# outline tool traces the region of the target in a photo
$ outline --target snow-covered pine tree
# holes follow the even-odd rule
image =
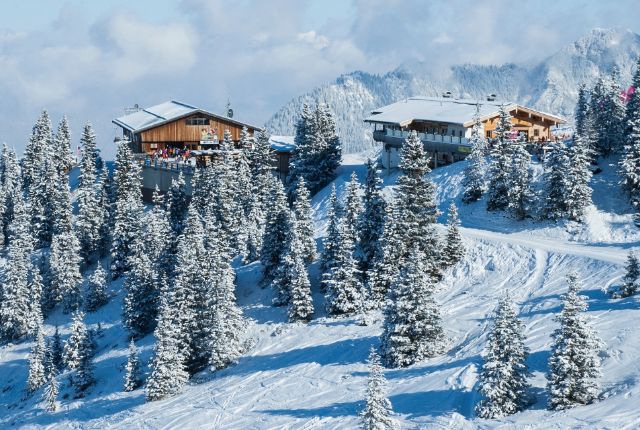
[[[180,172],[177,179],[173,178],[165,200],[166,210],[167,210],[170,224],[175,236],[179,236],[183,230],[189,204],[186,189],[186,184],[182,172]]]
[[[57,130],[52,142],[52,150],[51,159],[59,175],[66,174],[71,168],[74,161],[71,152],[71,138],[70,127],[66,116],[63,116],[58,125]]]
[[[312,317],[314,310],[309,278],[303,259],[298,257],[294,261],[291,271],[294,275],[291,280],[290,287],[288,313],[288,318],[289,322],[301,321],[308,322]]]
[[[7,341],[20,339],[29,332],[31,317],[31,305],[32,297],[28,287],[28,281],[29,269],[31,265],[30,256],[33,244],[30,227],[29,215],[21,193],[17,194],[14,204],[14,219],[10,227],[10,239],[7,254],[7,263],[2,276],[2,284],[0,284],[0,331],[3,340]]]
[[[344,210],[338,199],[335,184],[333,184],[328,204],[327,216],[328,220],[327,232],[325,237],[323,240],[323,247],[321,255],[321,269],[325,271],[329,270],[332,266],[335,260],[340,236],[339,226],[344,215]]]
[[[462,184],[464,189],[462,200],[466,204],[479,200],[487,189],[486,178],[487,171],[486,152],[486,140],[482,133],[482,124],[480,120],[480,112],[479,114],[480,105],[477,105],[476,112],[474,116],[474,124],[470,138],[471,152],[466,159],[466,164]]]
[[[129,141],[125,139],[118,142],[115,164],[115,181],[116,199],[115,203],[113,237],[111,249],[111,274],[115,280],[130,269],[130,258],[133,253],[131,247],[137,237],[141,235],[142,228],[143,210],[141,187],[140,167],[134,159],[129,146]]]
[[[27,382],[27,392],[32,393],[41,387],[46,384],[45,365],[45,358],[47,354],[42,327],[38,328],[34,345],[29,356],[29,370]]]
[[[491,160],[489,168],[489,173],[490,179],[488,187],[488,194],[487,209],[491,211],[504,210],[508,208],[509,201],[508,194],[508,180],[511,164],[509,157],[509,147],[512,142],[511,131],[512,127],[511,118],[504,105],[501,105],[499,112],[500,116],[494,132],[496,136],[491,145]]]
[[[358,237],[358,221],[363,211],[362,192],[362,188],[357,175],[354,170],[351,175],[350,180],[347,184],[345,192],[344,219],[345,225],[353,243],[357,245]]]
[[[366,393],[366,404],[364,409],[361,413],[362,426],[363,430],[392,430],[398,427],[391,417],[392,413],[392,407],[391,403],[387,397],[386,388],[386,381],[380,361],[380,358],[376,350],[372,347],[369,354],[368,365],[369,363],[369,374]]]
[[[522,220],[527,216],[531,209],[533,203],[534,195],[531,186],[531,157],[526,148],[526,136],[522,133],[518,139],[510,144],[508,149],[508,153],[510,160],[510,166],[507,178],[508,194],[508,209],[517,219]]]
[[[386,206],[385,219],[385,224],[380,246],[376,251],[367,276],[367,286],[368,306],[373,309],[377,309],[383,306],[386,297],[389,289],[395,280],[399,270],[401,256],[400,251],[399,236],[396,231],[395,220],[396,209],[392,201]]]
[[[77,193],[78,215],[76,219],[76,230],[81,254],[86,266],[95,260],[100,240],[100,229],[104,216],[103,209],[100,204],[99,188],[96,182],[98,177],[97,164],[98,151],[96,147],[96,137],[91,124],[87,123],[84,127],[81,139],[81,157],[79,183]]]
[[[466,253],[465,245],[464,245],[460,231],[460,221],[458,215],[458,209],[454,202],[451,202],[448,212],[447,232],[444,247],[442,253],[442,261],[447,267],[451,267],[458,263]]]
[[[154,355],[150,363],[151,372],[146,385],[146,398],[150,401],[159,400],[171,396],[180,392],[187,381],[189,376],[184,364],[185,360],[181,346],[182,328],[177,314],[177,310],[164,294],[161,298],[158,322],[154,334],[156,340],[154,348]]]
[[[260,259],[264,267],[263,278],[268,281],[272,280],[276,274],[277,270],[281,263],[280,259],[284,254],[283,250],[286,249],[291,228],[290,211],[282,182],[274,176],[271,181],[271,199],[269,205],[262,247],[260,255]]]
[[[386,208],[386,202],[382,194],[382,186],[383,182],[379,175],[379,170],[373,161],[369,159],[366,164],[367,168],[367,175],[364,187],[363,200],[363,209],[358,224],[358,239],[361,251],[359,255],[360,263],[360,268],[365,279],[367,279],[369,270],[377,252],[380,252],[381,242],[384,232]]]
[[[624,125],[625,129],[624,135],[627,136],[632,132],[634,120],[640,117],[640,56],[639,56],[636,63],[636,69],[632,79],[631,85],[634,89],[633,93],[629,97],[626,105]]]
[[[112,241],[112,234],[115,221],[115,188],[112,177],[109,172],[108,168],[104,167],[100,176],[99,189],[99,205],[102,216],[100,224],[99,233],[98,253],[101,259],[109,254]]]
[[[74,370],[80,366],[83,359],[84,354],[88,353],[92,356],[92,343],[86,326],[84,322],[84,313],[80,311],[76,311],[73,315],[71,328],[70,329],[70,335],[64,346],[63,355],[64,364],[71,370]]]
[[[437,354],[441,352],[444,340],[444,334],[441,322],[439,307],[433,296],[435,288],[425,263],[424,255],[420,250],[419,245],[415,244],[409,253],[408,258],[404,260],[399,275],[389,291],[387,304],[384,310],[384,321],[383,332],[381,336],[381,353],[384,363],[389,367],[405,367]]]
[[[394,221],[395,234],[399,248],[397,254],[401,259],[406,257],[415,244],[426,258],[434,262],[439,261],[440,257],[439,242],[435,226],[436,219],[439,214],[435,197],[435,184],[426,176],[430,171],[428,164],[428,158],[424,150],[424,145],[415,132],[411,132],[402,147],[400,166],[402,173],[398,179],[395,192]],[[438,279],[442,276],[437,269],[439,265],[434,264],[429,268],[433,271],[434,279]]]
[[[44,391],[43,390],[42,400],[45,404],[45,409],[49,412],[55,412],[58,408],[58,404],[57,397],[59,391],[57,377],[56,379],[57,371],[52,368],[48,375],[47,380]]]
[[[25,190],[29,190],[31,186],[38,178],[38,170],[42,167],[47,156],[47,151],[51,149],[53,136],[52,133],[52,125],[47,111],[44,110],[32,128],[32,133],[26,146],[22,163],[22,172],[23,180],[22,184]]]
[[[637,223],[640,219],[640,89],[636,86],[636,90],[627,105],[626,116],[626,129],[623,156],[620,162],[622,179],[621,184],[629,196],[630,202],[636,213],[635,217]],[[634,76],[634,83],[640,84],[640,72],[636,72]]]
[[[310,194],[302,177],[297,184],[295,198],[293,205],[293,211],[297,220],[297,229],[300,240],[303,246],[303,254],[305,263],[309,264],[313,262],[317,256],[316,243],[314,236],[314,222],[313,218],[314,214],[310,201]]]
[[[620,95],[621,90],[617,82],[619,76],[615,68],[610,77],[605,77],[601,76],[597,81],[591,93],[590,108],[593,119],[594,145],[595,149],[604,156],[608,156],[614,151],[619,150],[623,142],[624,122],[625,110]]]
[[[132,391],[138,388],[142,385],[142,374],[140,361],[137,348],[132,338],[129,345],[129,351],[127,363],[125,367],[124,391]]]
[[[295,185],[300,177],[304,177],[308,187],[312,194],[318,191],[335,177],[335,172],[341,161],[341,144],[336,132],[335,120],[329,108],[323,104],[318,104],[312,113],[306,105],[296,126],[296,134],[294,140],[296,144],[295,155],[291,161],[289,176],[289,183]]]
[[[54,235],[52,242],[49,272],[50,288],[50,295],[47,302],[50,304],[63,303],[63,309],[66,314],[79,309],[82,304],[83,299],[82,292],[82,277],[80,273],[80,264],[79,247],[73,231],[69,231]]]
[[[524,344],[523,324],[517,317],[517,310],[511,298],[507,292],[499,301],[492,320],[492,325],[488,336],[486,351],[479,379],[479,392],[485,397],[476,407],[476,412],[479,417],[488,419],[504,417],[520,411],[526,406],[528,385],[527,381],[528,371],[526,364],[528,350]]]
[[[283,254],[279,257],[280,263],[277,269],[275,276],[271,282],[271,286],[274,291],[274,297],[272,301],[274,306],[284,306],[288,305],[290,300],[291,286],[292,282],[298,275],[296,272],[298,259],[304,258],[302,242],[299,235],[300,233],[296,215],[292,212],[290,220],[291,227],[289,240],[286,247],[282,249]]]
[[[147,212],[144,219],[143,235],[145,239],[145,251],[153,267],[154,272],[159,276],[164,273],[169,279],[173,276],[174,250],[174,234],[170,222],[169,215],[165,209],[164,201],[164,197],[160,192],[157,185],[153,195],[153,201],[154,205],[151,211]]]
[[[581,221],[585,214],[586,209],[591,203],[592,190],[589,185],[592,174],[590,167],[590,163],[592,155],[585,141],[581,135],[575,135],[571,146],[568,151],[569,163],[569,168],[567,182],[567,187],[565,195],[566,200],[565,202],[569,219],[576,221]]]
[[[126,276],[125,287],[126,294],[124,299],[123,314],[123,323],[128,330],[131,337],[138,338],[150,333],[154,329],[157,315],[158,297],[158,286],[159,274],[156,272],[146,248],[143,237],[135,237],[128,247],[130,254],[128,263],[129,271]]]
[[[598,354],[602,343],[595,332],[589,325],[583,312],[587,309],[586,297],[579,294],[581,286],[576,274],[572,273],[567,278],[569,290],[563,297],[563,305],[562,310],[555,320],[561,325],[553,334],[552,354],[549,360],[548,388],[549,394],[549,408],[553,410],[564,410],[575,406],[589,404],[597,399],[599,388],[597,379],[600,375],[600,360]]]
[[[590,119],[589,104],[589,90],[587,89],[585,84],[581,84],[578,89],[578,98],[576,106],[574,118],[575,130],[575,134],[587,140],[589,135],[589,125],[588,123]]]
[[[333,262],[327,271],[323,273],[322,282],[325,292],[326,309],[328,313],[332,315],[352,315],[358,312],[360,309],[362,285],[359,276],[359,271],[357,262],[354,256],[354,244],[352,240],[351,231],[347,228],[343,217],[338,225],[339,236]]]
[[[28,335],[35,339],[42,327],[43,320],[42,305],[43,283],[39,268],[34,264],[30,264],[29,277],[30,281],[29,286],[30,296],[31,294],[28,325]]]
[[[0,208],[1,212],[2,230],[0,233],[0,242],[6,247],[10,240],[10,227],[14,218],[14,208],[16,199],[23,199],[22,190],[22,182],[16,154],[14,149],[9,149],[3,145],[2,158],[2,174],[1,178],[2,192],[2,199]]]
[[[566,145],[562,142],[550,142],[551,149],[547,155],[545,161],[545,173],[544,180],[546,188],[546,193],[544,206],[543,210],[546,217],[550,219],[561,219],[566,217],[568,212],[566,202],[566,193],[569,187],[568,180],[568,173],[571,167]]]
[[[98,264],[96,268],[89,278],[87,284],[87,294],[85,302],[85,307],[88,312],[94,312],[101,307],[108,303],[109,297],[106,291],[107,274],[102,265]]]
[[[49,356],[51,365],[57,371],[62,369],[64,364],[64,351],[62,342],[58,327],[56,325],[55,329],[49,352]]]
[[[638,280],[640,277],[640,263],[637,257],[633,251],[630,251],[627,257],[626,273],[623,279],[623,283],[620,293],[621,297],[628,297],[633,295],[637,293],[638,287]]]

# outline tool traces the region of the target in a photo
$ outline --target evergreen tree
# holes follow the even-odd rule
[[[71,152],[71,137],[70,128],[66,116],[63,116],[59,124],[55,135],[53,139],[52,146],[53,151],[51,155],[53,164],[56,168],[58,174],[65,174],[70,170],[74,161]]]
[[[569,219],[576,221],[580,221],[584,217],[586,208],[591,204],[592,190],[589,185],[592,174],[590,168],[591,153],[584,140],[580,135],[576,135],[568,152],[569,160],[569,167],[565,202],[567,209]]]
[[[442,254],[443,262],[449,267],[453,266],[460,261],[466,252],[460,231],[460,222],[457,208],[454,202],[452,202],[449,207],[448,216],[448,225],[446,239]]]
[[[31,298],[29,305],[28,334],[35,339],[41,329],[43,321],[42,304],[42,296],[43,290],[42,277],[39,268],[35,265],[31,263],[29,274],[30,281],[29,288]]]
[[[56,375],[57,371],[53,370],[49,373],[47,382],[43,393],[42,400],[45,404],[45,409],[50,412],[54,412],[58,409],[58,405],[57,398],[59,390]]]
[[[568,179],[568,173],[571,167],[565,144],[561,142],[550,143],[551,149],[545,160],[545,173],[546,197],[544,207],[544,212],[547,218],[554,219],[561,219],[566,217],[568,213],[566,193],[569,188]]]
[[[39,172],[40,168],[45,164],[45,160],[48,154],[48,150],[51,149],[53,136],[52,133],[52,125],[47,111],[44,110],[32,128],[32,132],[25,149],[25,156],[22,163],[23,188],[28,191],[34,182],[38,180]]]
[[[285,254],[283,251],[287,246],[291,225],[290,212],[282,183],[276,178],[272,178],[271,185],[272,195],[268,211],[262,247],[260,255],[260,259],[264,267],[263,275],[265,280],[271,280],[276,275],[277,269],[281,263],[280,257]]]
[[[322,281],[325,291],[326,308],[328,313],[334,315],[351,315],[359,312],[362,286],[359,277],[359,271],[357,266],[357,262],[354,257],[354,245],[352,241],[351,233],[342,220],[338,226],[339,234],[339,238],[335,252],[335,258],[329,269],[323,275]]]
[[[358,237],[358,224],[363,208],[363,204],[361,194],[362,193],[361,186],[356,173],[352,172],[350,180],[346,187],[345,194],[346,194],[344,220],[347,230],[351,237],[352,242],[357,243]]]
[[[72,384],[75,389],[77,397],[81,397],[85,391],[94,381],[92,359],[94,352],[94,345],[89,331],[84,322],[84,313],[80,311],[74,312],[71,328],[71,333],[64,347],[64,361],[67,367],[75,372],[71,377]]]
[[[362,426],[363,430],[392,430],[397,427],[391,417],[392,413],[392,406],[386,394],[386,380],[384,376],[383,369],[380,363],[380,358],[374,348],[371,348],[368,361],[369,365],[369,375],[366,393],[366,404],[365,409],[361,412]]]
[[[382,194],[382,180],[379,175],[379,171],[375,163],[369,159],[366,164],[367,168],[367,175],[364,188],[363,201],[363,209],[358,224],[358,239],[360,247],[360,267],[365,278],[368,277],[368,273],[375,256],[380,250],[385,224],[386,202]]]
[[[623,285],[621,291],[621,297],[628,297],[633,295],[637,292],[638,288],[638,280],[640,277],[640,263],[638,259],[633,251],[630,251],[627,258],[626,273],[623,279]]]
[[[492,143],[491,152],[491,162],[489,168],[490,181],[488,188],[489,197],[487,203],[487,207],[488,211],[504,210],[508,208],[509,200],[509,177],[511,162],[509,155],[509,146],[512,142],[511,133],[512,126],[511,117],[503,104],[499,111],[500,115],[495,130],[496,137]]]
[[[20,194],[15,202],[14,211],[14,219],[10,228],[10,241],[8,246],[6,267],[2,275],[2,283],[0,287],[0,323],[2,338],[7,341],[19,339],[26,335],[29,331],[32,314],[32,295],[28,288],[28,281],[29,269],[31,265],[30,258],[32,247],[32,238],[30,231],[29,214]]]
[[[125,369],[126,371],[124,385],[124,391],[132,391],[138,388],[142,385],[142,380],[141,367],[137,349],[132,338],[129,345],[129,353],[127,363]]]
[[[101,307],[108,303],[109,297],[106,291],[106,272],[100,263],[98,264],[95,270],[89,278],[87,286],[88,288],[87,297],[85,303],[85,307],[88,312],[94,312]]]
[[[189,204],[186,189],[186,184],[182,172],[180,172],[178,178],[172,180],[171,185],[167,193],[166,206],[171,227],[175,236],[179,236],[183,230]]]
[[[341,161],[341,146],[339,138],[336,133],[335,118],[326,105],[318,104],[312,113],[306,104],[296,125],[296,132],[294,140],[296,145],[295,154],[291,161],[289,176],[290,184],[295,185],[300,177],[304,177],[307,185],[312,194],[318,191],[335,177],[335,172]]]
[[[589,105],[589,92],[587,89],[585,84],[581,84],[578,90],[578,97],[574,119],[576,135],[579,136],[586,141],[589,135],[589,122],[590,118]]]
[[[465,203],[470,203],[479,200],[487,189],[486,181],[487,165],[485,156],[486,152],[486,141],[482,133],[482,125],[479,112],[480,106],[478,104],[474,118],[474,124],[471,135],[470,142],[472,148],[470,155],[466,158],[467,162],[465,167],[462,185],[464,189],[462,200]]]
[[[625,118],[624,122],[625,130],[624,134],[628,137],[634,127],[635,122],[640,116],[640,55],[637,60],[635,73],[633,75],[631,85],[634,90],[632,94],[628,97],[625,112]]]
[[[548,390],[549,394],[549,408],[553,410],[561,410],[580,405],[590,404],[597,399],[599,387],[596,380],[600,374],[600,361],[598,354],[601,342],[594,330],[589,326],[583,313],[587,308],[586,297],[578,294],[581,286],[575,274],[570,274],[567,278],[569,289],[568,293],[563,296],[563,308],[555,320],[561,325],[553,334],[552,354],[549,360]]]
[[[27,389],[28,393],[32,393],[41,387],[46,384],[45,365],[45,358],[47,353],[44,338],[42,331],[42,327],[41,326],[37,332],[36,340],[29,356],[29,370],[27,382]]]
[[[116,196],[114,216],[113,239],[111,250],[111,273],[115,280],[130,269],[131,258],[133,251],[132,246],[142,230],[141,222],[143,217],[143,209],[141,189],[140,167],[134,159],[127,140],[121,140],[118,144],[116,159],[115,184]]]
[[[622,146],[624,138],[623,133],[625,129],[624,124],[625,109],[620,96],[621,90],[617,82],[619,76],[615,69],[610,77],[600,77],[597,81],[591,93],[590,108],[593,118],[594,148],[598,150],[602,155],[607,156]]]
[[[161,301],[158,322],[154,333],[156,340],[153,357],[150,364],[151,372],[146,385],[146,398],[150,401],[159,400],[179,393],[189,377],[184,364],[185,359],[180,341],[182,328],[177,313],[178,311],[163,294]]]
[[[485,398],[476,406],[476,412],[480,418],[498,418],[513,414],[523,409],[526,405],[528,384],[526,380],[528,375],[526,363],[528,351],[524,344],[523,325],[517,317],[517,311],[509,295],[505,294],[500,300],[493,317],[492,326],[488,338],[487,350],[480,375],[479,386],[479,391]]]
[[[424,262],[424,257],[416,243],[411,251],[408,258],[404,261],[398,277],[389,291],[387,304],[384,310],[384,321],[383,332],[381,336],[381,353],[384,363],[390,367],[405,367],[437,354],[441,351],[444,338],[439,308],[433,297],[435,288]]]
[[[321,257],[321,267],[323,271],[327,271],[333,266],[336,256],[340,234],[339,225],[343,216],[343,209],[337,197],[337,192],[334,184],[330,195],[327,212],[328,224],[326,236],[323,240],[323,247]]]
[[[1,160],[2,170],[0,180],[2,186],[0,206],[2,231],[0,233],[0,243],[5,246],[9,245],[11,227],[14,217],[14,208],[16,200],[23,199],[21,178],[15,150],[3,146],[2,156]]]
[[[636,71],[632,85],[635,85],[635,91],[632,95],[627,105],[626,112],[626,120],[625,137],[623,156],[620,162],[623,187],[629,195],[630,201],[635,211],[636,223],[640,218],[640,114],[640,75],[640,71]]]
[[[50,262],[50,295],[47,303],[53,304],[62,302],[64,312],[67,313],[79,309],[82,304],[82,277],[80,273],[80,259],[77,240],[73,231],[66,233],[62,233],[54,236],[52,242]]]
[[[372,263],[367,278],[367,285],[368,289],[367,294],[369,307],[376,309],[380,308],[384,304],[385,298],[399,271],[401,246],[399,243],[400,239],[396,229],[395,218],[396,210],[394,205],[391,202],[386,208],[384,229],[380,247],[376,249]]]
[[[99,194],[99,205],[102,218],[100,222],[99,235],[98,252],[101,259],[109,254],[112,241],[112,237],[114,225],[115,211],[115,189],[113,179],[110,175],[108,169],[105,167],[102,172],[99,185],[100,189]]]
[[[49,351],[50,362],[52,367],[57,371],[62,369],[64,362],[64,352],[61,338],[58,327],[56,326],[55,330]]]
[[[512,142],[509,147],[510,167],[507,179],[508,191],[508,208],[517,219],[522,220],[526,217],[531,208],[533,200],[533,193],[531,189],[531,159],[530,155],[526,149],[526,137],[522,133],[517,141]]]
[[[303,254],[305,263],[312,263],[315,259],[317,255],[316,246],[316,242],[314,236],[314,230],[313,209],[311,209],[310,194],[302,177],[296,186],[296,197],[293,206],[293,211],[297,220],[297,228],[300,240],[303,246],[304,254]]]
[[[100,241],[100,229],[104,216],[103,209],[100,204],[100,195],[98,186],[96,182],[98,177],[97,166],[98,151],[96,147],[96,137],[91,125],[87,123],[84,127],[81,143],[81,155],[79,184],[77,192],[78,214],[76,221],[76,228],[81,254],[86,264],[94,262]]]

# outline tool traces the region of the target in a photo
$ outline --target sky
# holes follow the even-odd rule
[[[360,70],[380,74],[417,59],[434,72],[445,72],[450,65],[464,63],[492,64],[537,62],[597,27],[621,27],[640,32],[640,9],[636,0],[603,1],[593,0],[543,0],[524,2],[501,0],[169,0],[109,0],[91,1],[69,0],[0,0],[0,140],[22,152],[33,124],[42,109],[47,109],[55,123],[65,114],[72,125],[75,146],[83,125],[89,120],[98,133],[99,145],[107,159],[113,156],[115,129],[110,120],[123,114],[125,108],[136,104],[147,107],[172,98],[222,114],[228,99],[238,120],[261,125],[287,101],[344,73]]]

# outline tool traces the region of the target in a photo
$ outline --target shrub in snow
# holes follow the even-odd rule
[[[528,385],[527,381],[528,371],[526,364],[528,350],[524,344],[523,325],[517,317],[517,311],[509,295],[507,293],[499,302],[492,321],[492,326],[488,338],[486,352],[479,379],[479,390],[484,398],[476,407],[476,414],[482,418],[500,418],[520,411],[526,406]]]
[[[549,408],[553,410],[562,410],[576,406],[589,404],[597,399],[599,388],[597,380],[600,374],[600,360],[598,355],[601,343],[596,333],[587,323],[584,312],[587,308],[586,297],[578,294],[581,287],[576,274],[571,274],[566,278],[570,289],[563,297],[563,307],[561,312],[555,319],[561,326],[553,332],[552,354],[549,360],[548,388],[549,394]]]

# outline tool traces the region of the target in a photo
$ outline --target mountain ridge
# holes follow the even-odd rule
[[[566,45],[537,63],[527,65],[512,63],[497,65],[481,65],[466,63],[451,66],[447,77],[439,77],[425,70],[418,61],[403,63],[393,70],[383,74],[375,74],[360,70],[338,76],[334,81],[319,86],[294,98],[277,111],[266,123],[266,127],[274,134],[293,134],[295,122],[303,104],[320,101],[329,105],[336,115],[337,128],[342,140],[345,153],[356,152],[371,148],[373,142],[370,128],[361,121],[373,109],[407,97],[419,95],[436,96],[445,91],[451,91],[455,97],[470,97],[482,99],[489,93],[495,93],[500,98],[507,99],[562,116],[571,122],[579,84],[592,84],[599,75],[610,73],[614,66],[619,69],[622,84],[630,81],[635,63],[640,54],[640,35],[628,29],[616,28],[607,29],[595,28],[579,39]]]

